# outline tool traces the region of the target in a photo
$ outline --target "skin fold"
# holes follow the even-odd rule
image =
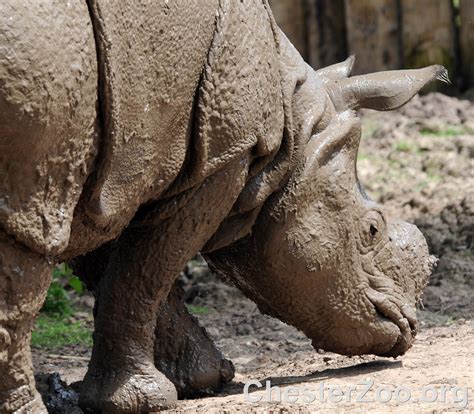
[[[79,402],[85,410],[104,412],[148,412],[171,406],[178,397],[191,397],[217,391],[233,377],[234,369],[184,307],[176,278],[188,259],[201,252],[214,270],[232,280],[264,311],[304,331],[315,347],[344,354],[401,355],[411,347],[416,333],[416,307],[435,261],[428,252],[424,238],[415,226],[386,218],[382,207],[367,196],[357,178],[356,159],[362,129],[356,109],[392,110],[404,104],[429,82],[448,79],[442,66],[349,77],[355,57],[315,72],[309,67],[277,27],[266,2],[255,0],[132,1],[92,0],[85,2],[34,2],[26,6],[15,0],[8,0],[0,5],[0,368],[0,413],[46,412],[34,385],[29,347],[32,326],[46,294],[54,263],[68,259],[96,296],[94,348]]]

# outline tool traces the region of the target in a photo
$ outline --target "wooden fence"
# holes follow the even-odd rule
[[[448,68],[452,82],[460,89],[474,87],[474,0],[270,0],[270,4],[277,22],[303,56],[313,67],[317,68],[341,61],[351,54],[355,54],[357,58],[354,73],[359,74],[382,70],[404,68],[416,68],[432,64],[442,64]]]

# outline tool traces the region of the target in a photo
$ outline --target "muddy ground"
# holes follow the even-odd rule
[[[205,264],[198,258],[189,263],[182,276],[187,289],[190,307],[226,356],[234,362],[237,376],[220,395],[197,400],[181,401],[175,411],[186,412],[348,412],[456,412],[474,409],[474,324],[474,243],[474,102],[437,94],[416,98],[400,110],[388,113],[363,111],[363,135],[358,164],[359,176],[371,196],[384,203],[390,214],[416,223],[427,237],[432,253],[439,257],[439,262],[424,295],[424,309],[420,311],[420,333],[414,346],[405,356],[395,359],[371,357],[346,357],[314,350],[307,339],[295,329],[264,315],[235,288],[223,282],[209,272]],[[84,374],[91,351],[81,345],[52,352],[35,349],[33,355],[41,386],[46,387],[45,381],[49,373],[58,372],[69,383],[80,380]],[[247,402],[242,393],[244,382],[258,379],[265,387],[265,381],[270,379],[272,385],[305,387],[317,397],[314,402],[305,405],[301,397],[294,403],[265,402],[265,390],[250,394],[254,398],[263,397],[260,403]],[[402,386],[411,391],[411,400],[402,404],[406,394],[393,394],[389,402],[356,402],[356,397],[364,388],[363,381],[373,381],[373,386],[364,400],[388,399],[384,387],[392,391]],[[344,396],[330,399],[328,387],[341,387]],[[347,396],[348,386],[357,387],[351,398]],[[327,400],[321,401],[321,387]],[[447,390],[443,401],[443,385]],[[466,397],[465,387],[471,387]]]

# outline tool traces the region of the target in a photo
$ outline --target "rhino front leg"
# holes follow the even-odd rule
[[[80,404],[83,409],[102,412],[143,412],[156,411],[171,405],[177,398],[175,387],[154,365],[153,356],[154,332],[156,317],[161,300],[166,297],[173,280],[172,275],[161,272],[159,244],[157,240],[159,234],[156,228],[130,229],[125,231],[121,236],[110,248],[108,260],[96,290],[97,298],[95,313],[94,347],[88,371],[83,381],[80,396]]]
[[[158,327],[155,333],[156,321],[161,319],[160,307],[170,291],[176,277],[185,264],[205,243],[217,229],[232,207],[245,182],[248,169],[248,160],[246,156],[236,160],[204,181],[201,185],[169,200],[163,201],[138,213],[137,218],[110,248],[108,261],[99,284],[99,294],[95,318],[94,347],[89,369],[83,382],[80,403],[84,408],[108,412],[146,412],[159,410],[177,399],[176,387],[154,365],[162,366],[162,361],[155,361],[154,354],[155,337],[169,335]],[[182,331],[181,326],[171,327],[178,336]],[[184,318],[176,318],[181,323]]]
[[[167,298],[163,300],[158,313],[155,330],[154,355],[155,365],[176,387],[179,398],[190,398],[219,391],[222,387],[234,377],[234,368],[231,362],[223,357],[222,353],[218,350],[204,328],[200,326],[196,318],[189,313],[184,302],[184,291],[178,279],[172,288]],[[97,299],[100,295],[99,286],[101,278],[108,265],[111,249],[110,245],[106,245],[84,256],[76,258],[72,263],[74,270],[94,293]],[[96,308],[100,301],[96,300]]]
[[[184,291],[177,280],[168,297],[161,306],[157,321],[154,349],[155,361],[156,366],[173,382],[177,389],[180,398],[191,398],[219,391],[227,383],[234,377],[234,366],[230,361],[224,358],[222,354],[216,347],[204,328],[200,326],[196,318],[189,313],[184,302]]]
[[[36,390],[31,360],[30,345],[31,332],[35,318],[43,303],[51,278],[51,266],[45,258],[29,250],[25,247],[15,242],[8,236],[0,232],[0,413],[47,413],[39,394]]]

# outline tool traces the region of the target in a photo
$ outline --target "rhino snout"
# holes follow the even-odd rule
[[[417,323],[416,306],[420,301],[421,296],[432,270],[436,263],[436,258],[429,254],[427,243],[422,233],[415,225],[400,221],[390,222],[388,227],[389,235],[388,254],[389,259],[383,262],[375,263],[375,265],[391,287],[387,290],[368,288],[367,296],[374,307],[376,313],[380,318],[393,323],[398,327],[399,333],[397,340],[393,346],[386,352],[374,352],[384,356],[396,356],[404,354],[412,345],[417,329]]]
[[[391,223],[389,232],[392,243],[392,256],[396,266],[401,270],[392,276],[397,284],[402,290],[405,296],[416,302],[418,302],[427,283],[430,275],[437,261],[435,257],[429,254],[428,246],[425,238],[421,232],[415,225],[400,221]]]

